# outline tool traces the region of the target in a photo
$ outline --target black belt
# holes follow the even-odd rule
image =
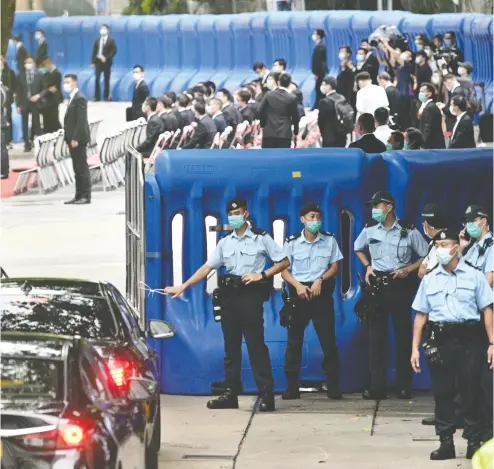
[[[441,322],[429,321],[428,326],[437,336],[438,340],[441,342],[446,339],[451,338],[461,339],[478,338],[482,333],[483,325],[480,321],[472,320],[461,322]]]
[[[468,320],[461,322],[443,322],[429,321],[431,326],[446,330],[463,330],[467,329],[478,328],[482,326],[481,320]]]
[[[272,284],[272,279],[264,279],[254,282],[247,284],[242,281],[242,276],[240,276],[229,274],[223,275],[218,275],[218,285],[220,288],[233,289],[247,288],[258,287],[264,287],[269,284]]]

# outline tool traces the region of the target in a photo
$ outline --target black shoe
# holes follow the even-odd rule
[[[430,460],[447,460],[456,458],[454,442],[452,436],[446,437],[441,438],[441,443],[439,448],[430,454]]]
[[[76,203],[79,199],[78,199],[74,197],[74,198],[68,201],[64,202],[64,204],[72,204]]]
[[[31,152],[32,148],[30,145],[25,145],[24,150],[24,152],[29,153],[27,152]]]
[[[238,409],[239,405],[237,396],[228,392],[215,399],[208,401],[207,406],[210,409],[216,410],[217,409]]]
[[[387,399],[387,395],[385,391],[374,391],[366,389],[362,393],[362,398],[365,400],[380,400]]]
[[[87,198],[82,198],[77,200],[76,200],[72,203],[76,205],[90,204],[91,202],[91,200]]]
[[[465,423],[463,419],[460,419],[462,420],[458,420],[455,424],[455,427],[457,430],[464,429],[465,425]]]
[[[475,441],[471,440],[473,441],[468,441],[466,456],[466,460],[467,459],[471,460],[476,452],[476,451],[480,449],[481,445],[480,441]]]
[[[422,419],[422,425],[429,426],[435,426],[436,421],[435,420],[435,416],[429,416],[431,417],[426,417]]]
[[[266,395],[261,397],[259,405],[259,411],[262,412],[271,412],[275,410],[275,403],[274,396],[272,395]]]
[[[289,385],[282,395],[282,399],[285,400],[291,400],[300,399],[300,391],[298,386],[293,386]]]
[[[401,389],[397,391],[396,395],[398,399],[411,399],[412,397],[410,390],[406,389]]]
[[[339,388],[339,387],[335,385],[329,386],[328,384],[327,394],[328,398],[334,400],[339,400],[343,398],[342,393]]]

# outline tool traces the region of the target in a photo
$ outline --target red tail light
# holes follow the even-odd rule
[[[40,432],[16,437],[17,441],[27,449],[38,450],[72,449],[82,446],[89,432],[84,426],[78,423],[61,423],[58,428],[44,432]]]
[[[109,371],[111,377],[116,386],[120,389],[124,388],[128,385],[129,379],[135,376],[136,372],[136,368],[133,362],[129,359],[125,357],[112,357],[108,360],[107,364]]]

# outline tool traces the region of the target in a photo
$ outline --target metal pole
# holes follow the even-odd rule
[[[389,11],[393,11],[393,0],[387,0],[387,4],[388,8]]]
[[[382,11],[383,9],[383,0],[377,0],[377,10]]]
[[[237,9],[236,0],[233,0],[232,3],[232,10],[233,14],[236,14],[237,13]]]

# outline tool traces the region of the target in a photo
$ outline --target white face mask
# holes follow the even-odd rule
[[[439,85],[440,83],[440,77],[436,76],[432,76],[431,80],[434,85]]]
[[[403,52],[400,56],[401,60],[405,61],[403,62],[408,62],[410,60],[408,54],[404,53]]]
[[[136,82],[137,81],[141,78],[141,74],[138,72],[134,72],[133,74],[133,78]]]
[[[466,69],[462,67],[459,67],[458,69],[458,73],[461,77],[462,76],[466,74]]]
[[[450,106],[449,109],[450,113],[455,116],[456,116],[456,109],[452,106]]]
[[[318,41],[318,37],[314,34],[312,35],[312,39],[315,43],[316,42]]]
[[[322,94],[326,95],[328,93],[328,89],[325,85],[321,85],[320,90]]]
[[[272,68],[272,72],[275,73],[280,73],[281,71],[280,67],[278,65],[274,65]]]
[[[31,63],[26,63],[25,66],[26,70],[32,70],[33,68],[33,64]]]
[[[416,57],[415,62],[418,66],[419,65],[421,64],[421,57]]]
[[[451,249],[449,248],[437,248],[436,251],[436,256],[439,264],[443,265],[447,265],[457,255],[455,254],[450,254]]]
[[[70,94],[72,92],[72,88],[71,84],[67,83],[64,83],[63,86],[64,91],[68,94]]]
[[[101,36],[105,36],[108,35],[108,30],[104,28],[100,29],[100,34]]]
[[[36,33],[35,35],[35,39],[38,40],[40,40],[42,36],[40,33]]]
[[[339,60],[345,60],[347,56],[346,57],[346,53],[342,52],[340,52],[338,58],[339,56]]]

